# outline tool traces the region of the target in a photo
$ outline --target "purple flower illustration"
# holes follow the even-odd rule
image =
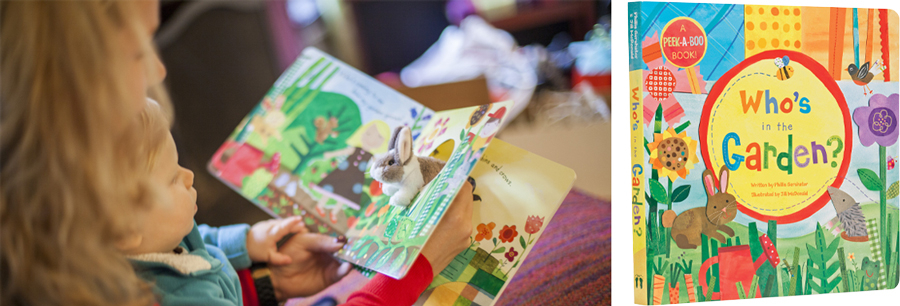
[[[898,114],[900,114],[900,95],[894,94],[887,96],[880,94],[875,94],[869,100],[869,106],[857,108],[853,113],[853,119],[859,128],[859,138],[862,145],[867,147],[876,142],[880,145],[885,147],[890,146],[896,143],[898,139]]]

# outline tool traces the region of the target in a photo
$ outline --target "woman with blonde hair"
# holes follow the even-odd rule
[[[134,137],[136,117],[150,91],[168,109],[169,103],[160,87],[165,71],[151,45],[151,36],[156,26],[157,3],[153,2],[121,1],[50,2],[36,1],[0,2],[0,57],[0,128],[0,229],[0,305],[149,305],[155,301],[146,284],[137,277],[126,259],[115,249],[114,244],[129,228],[133,209],[146,204],[152,195],[145,180],[134,175],[138,160]]]

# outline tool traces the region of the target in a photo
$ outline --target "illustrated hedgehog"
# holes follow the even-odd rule
[[[849,194],[837,188],[829,186],[828,193],[838,215],[825,226],[829,229],[835,227],[833,231],[836,234],[839,230],[843,230],[847,234],[842,236],[845,240],[852,241],[868,241],[868,236],[865,219],[859,204]]]

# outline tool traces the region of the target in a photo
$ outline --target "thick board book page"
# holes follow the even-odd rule
[[[406,97],[381,83],[315,48],[307,48],[276,82],[260,102],[225,141],[208,163],[208,170],[227,185],[274,217],[304,216],[307,225],[315,232],[343,235],[355,221],[365,205],[371,202],[377,188],[371,188],[373,180],[367,173],[367,163],[372,155],[386,152],[392,128],[403,125],[410,126],[414,136],[418,136],[433,115],[433,111]]]
[[[446,160],[446,164],[437,176],[423,188],[408,206],[402,207],[390,205],[388,196],[376,191],[379,195],[374,197],[354,224],[346,233],[348,244],[336,254],[341,259],[395,278],[402,278],[411,266],[458,191],[465,182],[506,118],[512,102],[507,101],[434,113],[430,121],[423,129],[423,137],[419,137],[412,146],[415,155],[428,155],[431,151],[435,157]],[[373,189],[381,188],[373,185]]]
[[[442,305],[493,305],[523,263],[573,185],[575,178],[573,170],[516,147],[496,138],[478,160],[468,179],[474,186],[474,201],[475,209],[470,247],[456,256],[453,262],[438,275],[416,304],[433,306]]]
[[[643,304],[662,304],[893,289],[898,285],[900,267],[898,193],[898,116],[900,109],[898,78],[898,14],[886,9],[687,3],[639,2],[629,4],[630,109],[632,128],[632,166],[635,269],[635,302]]]

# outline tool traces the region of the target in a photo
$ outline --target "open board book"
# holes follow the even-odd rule
[[[630,106],[634,273],[635,302],[641,304],[663,304],[890,289],[898,285],[898,218],[898,107],[898,13],[882,9],[643,2],[630,2],[629,7]]]
[[[468,181],[474,186],[474,213],[470,247],[459,255],[434,281],[419,302],[428,305],[450,305],[463,300],[479,305],[491,305],[513,276],[572,186],[575,176],[572,170],[510,145],[494,137],[512,104],[507,102],[436,112],[408,98],[353,68],[314,48],[307,48],[276,82],[263,99],[239,125],[208,163],[209,172],[274,217],[303,216],[307,226],[315,232],[347,236],[348,244],[336,256],[363,269],[373,270],[395,278],[403,278],[425,243],[442,243],[428,239],[462,184]],[[414,139],[413,150],[416,155],[434,157],[448,162],[437,176],[406,208],[389,205],[389,196],[383,194],[380,183],[372,179],[368,173],[371,156],[386,152],[393,127],[410,126]]]

